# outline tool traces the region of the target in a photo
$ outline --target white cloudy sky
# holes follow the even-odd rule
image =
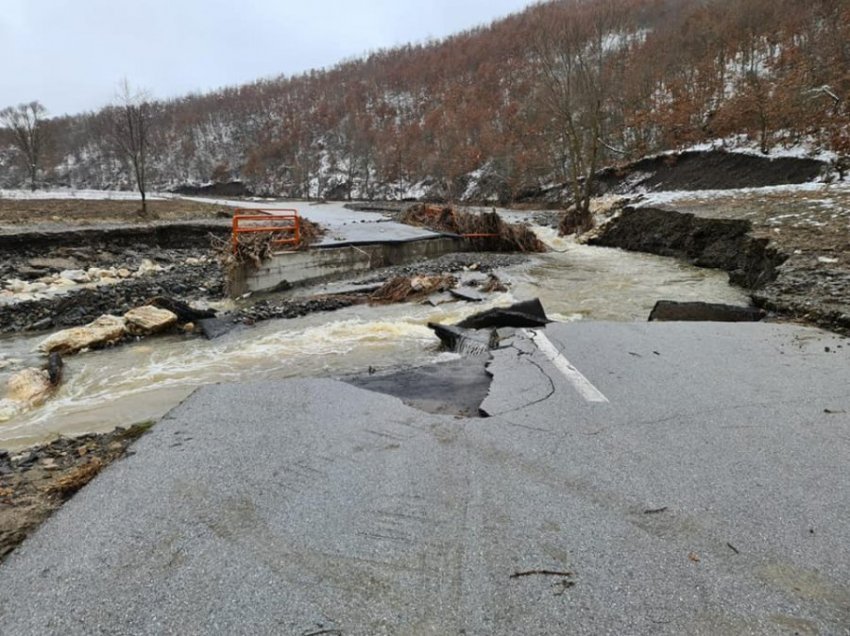
[[[99,108],[114,97],[118,82],[126,76],[134,86],[148,88],[156,97],[166,97],[331,65],[338,61],[373,50],[443,36],[488,22],[531,5],[533,0],[0,0],[0,60],[4,61],[0,86],[0,107],[38,98],[53,115]]]

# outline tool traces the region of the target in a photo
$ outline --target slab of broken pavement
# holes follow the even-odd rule
[[[106,469],[38,530],[0,568],[0,632],[9,634],[174,633],[354,634],[845,633],[850,623],[850,529],[845,522],[850,496],[850,347],[845,339],[825,331],[788,324],[684,322],[613,323],[579,322],[499,331],[487,367],[488,381],[479,418],[433,407],[441,398],[433,393],[416,402],[337,380],[309,379],[208,386],[198,390],[135,444],[131,455]],[[452,384],[464,387],[457,361]]]

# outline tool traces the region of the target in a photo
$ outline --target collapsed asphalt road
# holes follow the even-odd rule
[[[514,634],[844,633],[850,623],[850,530],[845,523],[850,494],[850,346],[840,337],[813,329],[773,324],[656,323],[560,323],[518,334],[494,354],[485,420],[430,414],[405,406],[397,399],[326,379],[203,387],[132,447],[136,454],[111,466],[78,494],[0,567],[0,614],[3,634],[164,633],[362,634],[419,633]]]

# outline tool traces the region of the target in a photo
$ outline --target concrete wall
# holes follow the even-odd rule
[[[259,270],[249,271],[245,265],[231,274],[228,283],[228,292],[234,297],[250,292],[272,291],[277,288],[314,284],[377,268],[394,265],[401,265],[424,259],[435,258],[444,254],[461,251],[465,245],[463,239],[448,237],[439,237],[414,241],[395,243],[382,243],[335,247],[318,247],[306,251],[277,254],[263,264]]]

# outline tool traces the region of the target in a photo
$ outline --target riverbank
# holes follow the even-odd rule
[[[843,334],[850,334],[850,184],[805,184],[797,187],[791,186],[734,191],[656,193],[647,195],[645,201],[625,208],[601,226],[587,239],[590,244],[644,252],[680,258],[701,267],[719,268],[729,272],[731,282],[748,290],[755,305],[787,319],[817,326]]]

